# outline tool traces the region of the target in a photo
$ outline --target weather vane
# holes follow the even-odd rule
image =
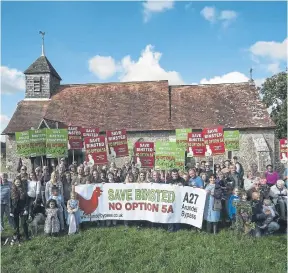
[[[252,75],[253,69],[254,68],[250,68],[250,78],[251,82],[253,79]]]
[[[44,47],[44,40],[45,32],[39,31],[39,34],[42,35],[42,55],[40,56],[45,56]]]

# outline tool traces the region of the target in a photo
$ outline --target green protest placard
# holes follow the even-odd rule
[[[29,130],[30,148],[31,157],[43,156],[46,155],[46,129],[40,129],[38,130]]]
[[[128,146],[129,156],[132,157],[134,156],[134,146],[132,140],[128,140],[127,143],[128,141]]]
[[[236,131],[224,131],[224,135],[225,149],[229,151],[235,151],[239,150],[239,141],[240,135],[239,130],[234,130]]]
[[[68,139],[68,133],[67,129],[46,129],[46,157],[48,158],[67,157],[68,155],[68,143],[67,145]]]
[[[22,132],[16,132],[15,135],[17,147],[17,153],[19,156],[30,157],[31,152],[30,151],[30,144],[29,135],[29,131],[26,131]]]
[[[176,129],[176,142],[178,147],[185,151],[187,150],[188,134],[192,132],[192,130],[191,128],[188,128],[184,129]]]
[[[179,169],[180,170],[185,170],[185,151],[180,147],[181,148],[177,147],[176,146],[175,159],[175,168]]]
[[[176,143],[174,142],[168,142],[156,141],[155,146],[155,169],[158,170],[168,170],[175,167],[175,159],[176,147]]]

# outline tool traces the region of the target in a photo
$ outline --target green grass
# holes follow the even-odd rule
[[[30,272],[91,272],[112,273],[116,272],[127,273],[145,272],[190,273],[194,272],[201,273],[217,272],[221,273],[232,272],[243,272],[279,273],[287,271],[286,261],[287,253],[285,235],[268,237],[258,239],[236,236],[230,231],[222,231],[215,236],[204,232],[193,232],[186,230],[182,230],[176,233],[168,233],[167,231],[147,228],[139,231],[135,228],[130,228],[125,233],[123,225],[115,228],[89,228],[76,235],[53,238],[49,238],[42,236],[35,237],[31,241],[25,242],[20,246],[8,246],[2,247],[2,259],[1,264],[3,272]]]

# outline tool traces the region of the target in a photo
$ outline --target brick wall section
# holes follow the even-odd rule
[[[232,152],[232,156],[236,155],[239,159],[247,173],[247,171],[251,166],[253,164],[259,165],[261,169],[269,163],[274,163],[275,167],[279,171],[283,169],[283,165],[279,161],[279,145],[277,146],[278,141],[275,137],[273,130],[259,129],[257,130],[252,130],[240,131],[240,151]],[[175,137],[175,132],[171,131],[161,131],[157,132],[142,132],[128,133],[128,139],[134,143],[142,138],[146,141],[157,142],[155,141],[160,140],[169,141],[169,137]],[[16,172],[19,156],[16,155],[16,148],[15,137],[6,137],[6,147],[7,151],[6,160],[9,160],[13,162],[13,165],[11,169],[12,172]],[[270,151],[269,155],[262,157],[257,153],[253,140],[253,138],[257,133],[257,135],[261,134],[265,140]],[[116,158],[116,165],[119,167],[123,165],[125,161],[130,159],[127,156],[122,158]],[[228,154],[226,151],[226,154],[222,156],[214,156],[214,163],[218,163],[222,160],[228,159]],[[24,164],[28,166],[28,170],[31,170],[31,163],[29,159],[23,159]],[[199,161],[204,160],[208,161],[212,164],[212,158],[199,158]],[[195,162],[195,160],[193,159],[189,161]]]

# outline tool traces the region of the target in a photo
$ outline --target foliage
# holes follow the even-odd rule
[[[19,272],[23,273],[44,272],[99,272],[103,273],[132,272],[173,272],[190,273],[195,272],[199,273],[222,272],[266,272],[287,272],[286,257],[286,236],[276,236],[254,239],[247,236],[237,236],[231,231],[223,230],[217,235],[194,232],[190,230],[182,230],[176,233],[169,233],[162,229],[144,229],[139,231],[131,226],[126,232],[122,225],[115,228],[93,228],[87,229],[76,235],[51,238],[40,236],[33,238],[30,242],[25,242],[20,246],[8,246],[2,247],[2,272]],[[96,225],[88,223],[88,225]]]
[[[262,86],[260,92],[263,97],[263,101],[267,106],[272,108],[272,111],[270,115],[272,119],[275,123],[277,127],[276,130],[276,134],[279,139],[282,138],[287,137],[287,72],[281,72],[271,77],[266,79],[266,80]]]
[[[237,210],[236,220],[235,227],[236,232],[248,234],[250,232],[255,229],[255,223],[252,222],[252,207],[250,202],[248,201],[240,201],[235,203]]]

